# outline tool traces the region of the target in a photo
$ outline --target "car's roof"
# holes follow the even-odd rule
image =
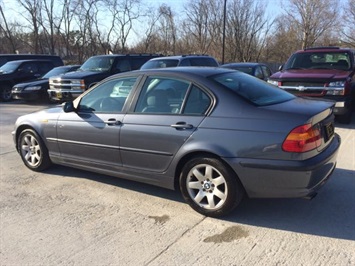
[[[233,63],[224,64],[220,67],[253,67],[259,65],[266,65],[262,63],[252,62],[237,62]]]
[[[233,71],[233,70],[225,68],[216,67],[212,67],[188,66],[183,66],[181,67],[157,68],[151,69],[147,69],[131,71],[131,73],[152,74],[156,75],[161,74],[169,73],[172,74],[183,74],[193,76],[198,76],[205,77],[213,75],[225,73]],[[129,75],[129,71],[128,73],[126,72],[125,74]]]
[[[161,60],[178,60],[184,58],[198,58],[205,57],[212,58],[211,56],[207,55],[175,55],[173,56],[168,56],[158,57],[150,59],[150,61]]]
[[[301,50],[296,51],[296,53],[304,53],[321,52],[347,52],[351,51],[355,52],[355,50],[350,48],[346,48],[336,47],[328,46],[330,47],[312,47]]]
[[[63,65],[65,66],[60,66],[54,68],[68,68],[79,67],[82,65]]]
[[[19,65],[23,63],[30,62],[45,62],[49,63],[47,62],[53,63],[53,61],[52,60],[42,59],[28,59],[24,60],[15,60],[6,62],[4,65],[7,64],[15,64]]]
[[[91,57],[110,57],[108,58],[117,57],[139,57],[156,56],[161,56],[161,54],[155,54],[144,53],[140,54],[111,54],[95,55]]]

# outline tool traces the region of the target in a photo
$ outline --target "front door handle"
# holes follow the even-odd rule
[[[106,124],[109,125],[121,125],[121,121],[119,121],[114,118],[111,118],[103,122]]]
[[[188,124],[185,122],[179,122],[170,126],[178,130],[181,129],[191,129],[194,127],[192,126],[194,125]]]

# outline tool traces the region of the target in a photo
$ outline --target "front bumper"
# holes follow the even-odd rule
[[[246,191],[247,195],[251,198],[300,198],[313,196],[320,187],[328,180],[336,166],[337,154],[340,146],[341,140],[339,135],[335,134],[331,144],[324,150],[316,156],[307,160],[301,161],[291,161],[269,160],[252,159],[246,158],[238,159],[224,158],[230,164],[237,174]]]
[[[42,98],[44,98],[45,94],[43,91],[16,91],[12,90],[12,98],[14,99],[30,101],[38,100]]]
[[[62,89],[58,90],[50,89],[49,88],[48,93],[50,100],[57,101],[73,100],[83,93],[83,90],[76,90]]]

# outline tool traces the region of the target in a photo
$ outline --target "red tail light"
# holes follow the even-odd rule
[[[287,152],[296,152],[300,153],[309,151],[315,149],[321,145],[321,132],[318,124],[312,127],[312,124],[308,124],[297,127],[290,132],[283,143],[282,149]]]

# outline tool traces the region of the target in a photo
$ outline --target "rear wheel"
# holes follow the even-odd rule
[[[343,114],[345,115],[340,115],[335,118],[339,121],[337,122],[339,122],[343,124],[350,124],[352,115],[352,110],[348,110],[347,113]]]
[[[184,166],[180,178],[180,189],[185,200],[194,210],[206,216],[217,217],[225,215],[237,207],[244,197],[244,190],[235,173],[221,161],[215,158],[209,157],[205,158],[201,157],[195,157]]]
[[[30,129],[25,129],[27,130],[22,131],[18,139],[18,145],[21,158],[27,167],[32,170],[37,171],[42,171],[48,168],[51,164],[47,149],[41,138],[40,138],[36,132]]]
[[[0,87],[0,96],[2,101],[7,102],[12,100],[12,89],[10,85],[6,84]]]

